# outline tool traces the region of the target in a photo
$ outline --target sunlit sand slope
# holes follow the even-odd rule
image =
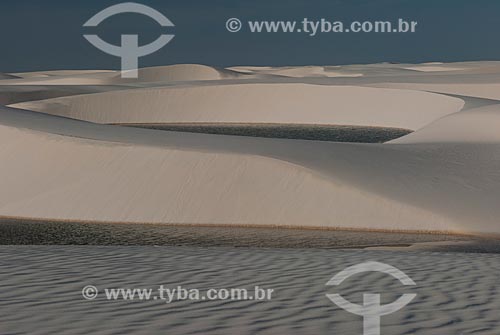
[[[182,123],[205,122],[270,123],[327,124],[392,127],[415,130],[438,118],[460,110],[463,105],[463,100],[457,98],[424,92],[345,86],[330,86],[299,84],[237,84],[171,88],[153,88],[110,92],[83,96],[67,97],[16,104],[15,107],[99,123]]]
[[[0,193],[0,213],[5,216],[36,217],[58,219],[133,222],[255,224],[408,230],[441,230],[479,232],[500,232],[496,219],[500,213],[497,203],[500,181],[500,146],[495,144],[369,145],[253,138],[168,132],[100,125],[35,113],[3,109],[2,116],[0,155],[4,163],[0,167],[0,173],[11,178],[1,179],[1,189],[10,191]]]

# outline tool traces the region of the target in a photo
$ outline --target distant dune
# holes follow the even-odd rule
[[[382,84],[378,84],[372,85],[377,87],[392,88],[425,91],[439,93],[451,94],[467,96],[488,99],[500,100],[500,83],[454,83],[450,84],[436,83],[438,84],[430,83],[384,83]]]
[[[12,85],[103,85],[122,84],[138,82],[174,82],[215,80],[235,78],[243,74],[225,69],[217,69],[208,66],[192,64],[181,64],[179,65],[174,65],[139,69],[139,76],[140,80],[132,79],[122,79],[119,71],[112,71],[84,70],[74,71],[66,70],[19,73],[15,75],[24,79],[9,83]]]
[[[170,82],[187,81],[217,80],[227,78],[234,78],[238,76],[238,74],[230,70],[213,68],[208,66],[193,64],[181,64],[177,65],[165,66],[139,69],[139,77],[142,82],[157,82],[166,81]],[[120,79],[116,80],[120,82]]]
[[[407,67],[405,69],[418,71],[425,72],[438,72],[451,71],[455,71],[464,70],[464,68],[460,68],[447,66],[431,65],[423,65],[419,66],[415,66]]]
[[[266,67],[246,67],[243,66],[239,67],[233,67],[228,69],[237,72],[258,75],[273,75],[296,78],[313,77],[359,77],[364,75],[359,73],[340,70],[338,66],[314,66],[292,67],[278,67],[274,68]]]
[[[14,79],[19,77],[15,77],[17,76],[1,73],[0,74],[0,80],[9,79]]]

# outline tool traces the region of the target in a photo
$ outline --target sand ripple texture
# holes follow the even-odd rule
[[[404,293],[417,293],[417,298],[402,310],[382,318],[382,335],[403,334],[500,334],[500,299],[499,292],[500,256],[481,254],[458,254],[386,251],[351,251],[333,250],[166,247],[90,247],[2,246],[0,252],[0,334],[343,334],[362,334],[362,318],[340,309],[324,296],[328,293],[338,293],[354,303],[361,303],[363,292],[381,293],[383,304],[392,302]],[[80,292],[85,285],[94,285],[99,288],[156,288],[160,284],[173,288],[179,286],[203,290],[211,288],[251,288],[256,285],[276,290],[271,301],[176,301],[169,304],[159,300],[143,301],[108,301],[102,293],[93,301],[85,301]],[[417,287],[405,287],[389,276],[377,273],[356,274],[338,287],[324,285],[331,277],[348,266],[367,261],[379,261],[398,267],[416,281]]]

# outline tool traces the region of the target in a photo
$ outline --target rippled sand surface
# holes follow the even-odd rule
[[[364,292],[381,293],[383,304],[391,302],[404,293],[417,293],[415,300],[401,310],[382,319],[382,335],[417,334],[498,334],[500,327],[498,312],[500,308],[499,288],[500,256],[480,254],[446,254],[382,251],[350,251],[307,249],[256,249],[173,247],[93,247],[1,246],[0,251],[0,334],[273,334],[362,334],[362,319],[338,308],[324,296],[328,293],[338,293],[354,303],[359,303]],[[186,288],[250,288],[256,285],[276,290],[271,301],[175,301],[170,304],[158,300],[144,301],[108,301],[101,293],[93,302],[82,299],[81,290],[85,285],[94,285],[101,290],[105,288],[154,288],[161,284],[172,288],[180,285]],[[351,277],[338,287],[324,286],[331,277],[348,266],[367,261],[379,261],[398,267],[418,284],[410,289],[389,276],[376,273],[368,273]]]

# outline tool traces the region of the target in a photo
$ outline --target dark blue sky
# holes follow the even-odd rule
[[[55,69],[116,69],[120,67],[120,59],[103,53],[87,42],[81,34],[94,32],[110,43],[118,44],[121,33],[140,34],[142,45],[154,41],[162,31],[176,34],[174,40],[157,53],[141,58],[140,67],[181,63],[198,63],[219,66],[242,65],[331,65],[352,63],[449,61],[476,60],[500,60],[500,1],[494,0],[244,0],[136,0],[160,11],[174,23],[175,27],[164,30],[149,18],[135,14],[123,14],[109,19],[99,27],[91,29],[81,27],[91,16],[110,5],[124,2],[113,0],[0,0],[0,72],[10,72]],[[296,20],[325,18],[331,20],[395,20],[400,17],[419,22],[417,33],[411,34],[322,34],[312,37],[301,34],[270,33],[266,34],[252,34],[248,32],[230,33],[225,30],[225,21],[232,16],[243,20]]]

